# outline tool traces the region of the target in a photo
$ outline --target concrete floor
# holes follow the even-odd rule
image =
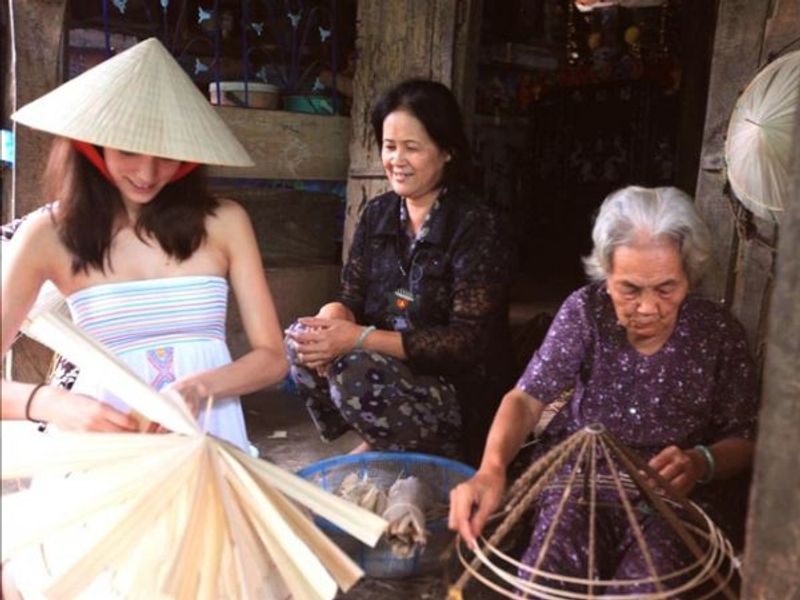
[[[282,391],[274,390],[245,397],[244,406],[249,435],[252,443],[258,447],[261,457],[290,470],[296,470],[322,459],[347,453],[361,442],[355,434],[349,433],[330,444],[321,441],[300,399]],[[340,598],[348,600],[387,600],[403,598],[407,600],[429,600],[446,598],[447,582],[447,571],[453,565],[445,565],[440,572],[423,577],[395,580],[364,579],[346,594],[340,594]],[[480,593],[466,596],[471,600],[493,597]],[[279,437],[275,432],[286,432],[286,437]]]

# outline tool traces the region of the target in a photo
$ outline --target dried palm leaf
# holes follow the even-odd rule
[[[384,520],[337,497],[296,476],[201,431],[182,402],[151,389],[110,352],[56,312],[45,309],[27,320],[23,330],[84,368],[101,375],[102,384],[148,418],[178,432],[170,434],[118,434],[55,432],[34,435],[12,422],[2,423],[2,478],[36,477],[30,489],[2,497],[2,559],[11,558],[16,572],[24,573],[26,552],[32,551],[47,563],[48,575],[28,585],[33,592],[52,598],[75,597],[107,589],[124,598],[267,598],[332,599],[339,588],[347,591],[363,574],[357,565],[332,543],[295,503],[301,504],[373,547],[388,524]]]

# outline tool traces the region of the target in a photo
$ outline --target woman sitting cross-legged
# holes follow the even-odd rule
[[[506,394],[492,426],[479,472],[451,492],[450,527],[459,531],[467,543],[472,545],[501,499],[506,483],[506,468],[539,419],[545,406],[572,387],[572,397],[541,435],[537,457],[586,425],[599,423],[645,459],[679,493],[688,494],[726,529],[720,510],[730,499],[712,493],[709,481],[734,477],[751,467],[757,408],[757,390],[753,363],[747,349],[742,327],[723,307],[690,293],[704,272],[710,256],[710,235],[688,196],[674,188],[628,187],[610,195],[602,205],[593,230],[594,250],[585,263],[592,283],[574,292],[562,305],[540,349],[535,353],[515,388]],[[618,499],[599,497],[595,572],[588,577],[616,580],[647,578],[650,573]],[[588,559],[588,510],[576,503],[565,508],[541,569],[564,576],[587,577]],[[658,573],[674,572],[694,558],[661,516],[643,510],[638,517]],[[540,496],[530,544],[521,561],[533,565],[556,513],[561,491],[547,488]],[[642,584],[637,593],[653,591],[653,584]],[[613,585],[604,588],[609,595],[620,591]]]
[[[421,451],[449,456],[465,456],[475,462],[499,398],[510,380],[511,355],[507,319],[508,250],[497,216],[473,197],[467,187],[469,152],[457,101],[444,84],[411,79],[388,91],[375,106],[371,118],[391,191],[370,201],[361,217],[343,273],[339,301],[324,305],[314,317],[302,318],[286,332],[290,371],[323,438],[331,441],[352,428],[365,442],[360,449]]]

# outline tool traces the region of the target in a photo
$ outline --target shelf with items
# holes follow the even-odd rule
[[[235,168],[214,167],[210,171],[211,177],[295,180],[346,180],[349,161],[349,142],[351,127],[349,117],[291,113],[281,111],[261,110],[222,106],[214,108],[249,152],[255,163],[255,167]]]

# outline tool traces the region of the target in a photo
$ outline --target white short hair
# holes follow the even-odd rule
[[[611,271],[614,250],[618,247],[632,244],[637,237],[667,238],[673,240],[679,247],[684,269],[691,285],[696,285],[704,275],[712,257],[712,248],[709,230],[697,211],[690,197],[679,189],[672,187],[647,188],[636,186],[628,186],[612,193],[605,199],[596,218],[592,233],[593,247],[591,254],[583,259],[586,272],[591,281],[601,282],[606,280]]]

